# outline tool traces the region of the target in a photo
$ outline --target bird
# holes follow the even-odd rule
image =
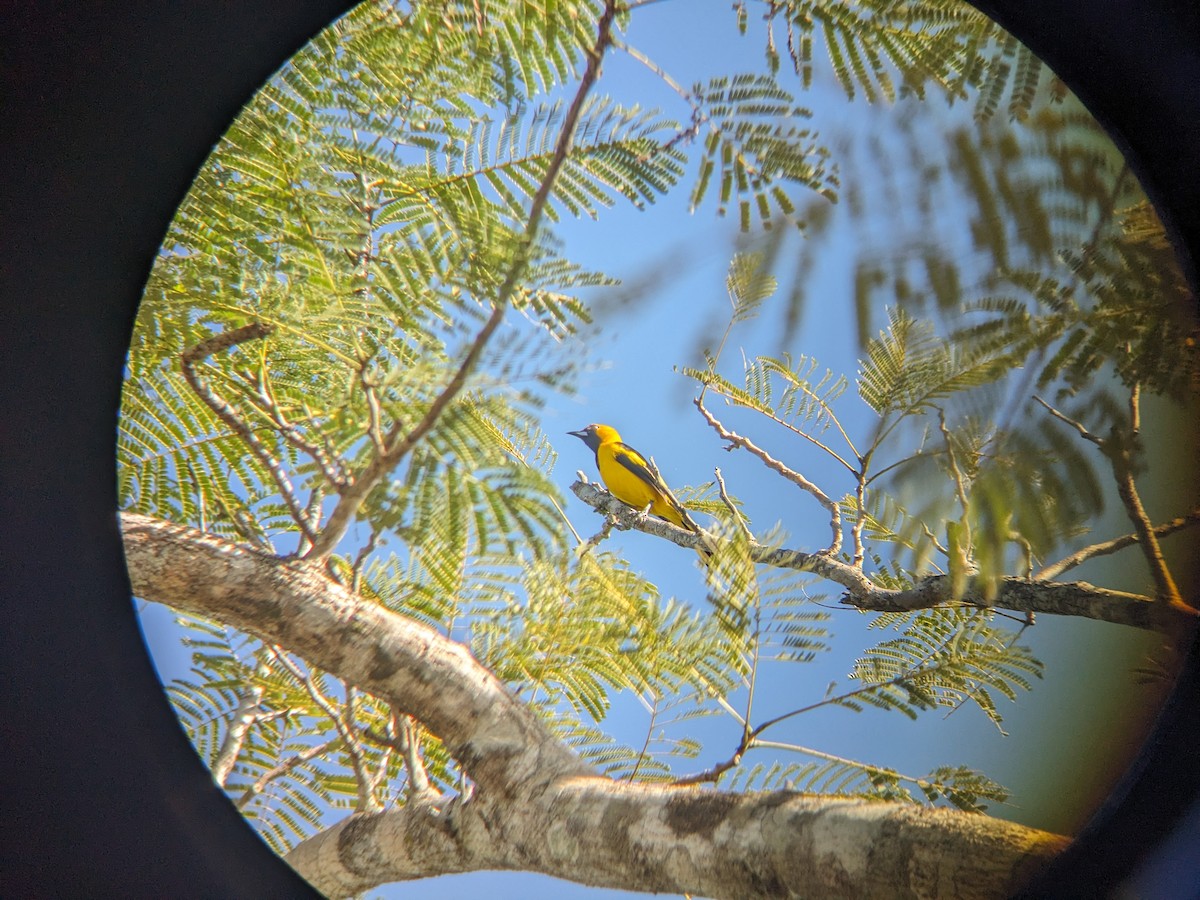
[[[677,526],[696,533],[703,532],[671,492],[652,463],[636,450],[622,441],[619,432],[611,426],[595,423],[581,430],[567,433],[580,439],[593,451],[601,479],[609,491],[622,502],[639,510],[645,510]]]

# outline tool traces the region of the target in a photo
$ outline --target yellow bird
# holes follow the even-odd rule
[[[633,448],[622,442],[617,429],[601,424],[592,424],[581,430],[567,433],[579,438],[594,452],[600,476],[606,487],[615,497],[631,507],[641,510],[648,508],[651,513],[680,527],[700,534],[700,529],[675,497],[651,463]]]

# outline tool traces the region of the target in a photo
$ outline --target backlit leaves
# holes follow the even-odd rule
[[[937,336],[929,323],[914,319],[900,308],[889,310],[889,328],[866,346],[866,359],[861,361],[858,379],[859,396],[880,416],[916,414],[928,410],[937,402],[955,394],[990,383],[1007,372],[1008,366],[988,354],[973,354]]]
[[[363,501],[328,570],[360,596],[460,639],[588,761],[613,777],[665,781],[701,748],[687,730],[699,716],[747,716],[758,674],[810,661],[828,647],[827,617],[809,593],[813,578],[752,563],[740,500],[717,500],[711,487],[694,504],[719,518],[720,546],[706,564],[707,598],[666,598],[642,575],[594,545],[575,553],[538,410],[548,394],[569,390],[589,313],[580,293],[614,281],[565,257],[549,232],[527,241],[523,226],[558,145],[569,89],[594,39],[599,0],[454,2],[361,5],[313,41],[244,110],[202,169],[172,224],[147,286],[131,351],[118,441],[121,505],[284,555],[296,549],[298,534],[273,473],[182,379],[180,354],[207,337],[257,321],[274,327],[271,337],[205,359],[201,373],[285,470],[303,506],[326,512],[355,475],[431,410],[496,304],[507,304],[506,318],[468,383],[404,459]],[[1061,238],[1122,189],[1070,122],[1045,119],[1046,145],[1075,204],[1040,204],[1042,183],[1010,177],[1008,164],[1023,149],[1002,133],[976,145],[960,136],[946,170],[974,192],[972,247],[995,255],[998,265],[984,297],[953,263],[927,252],[921,260],[930,298],[941,313],[972,291],[974,319],[949,332],[894,307],[884,330],[865,346],[856,389],[880,425],[860,456],[838,417],[849,381],[801,354],[754,355],[734,378],[718,373],[719,351],[689,375],[745,413],[758,413],[832,454],[863,485],[837,506],[864,535],[877,584],[904,587],[926,569],[971,565],[986,579],[1010,568],[1013,531],[1042,553],[1097,511],[1102,493],[1074,438],[1048,419],[1017,432],[975,414],[1017,361],[1036,357],[1038,385],[1077,395],[1106,367],[1153,390],[1176,394],[1196,375],[1193,355],[1167,342],[1166,298],[1183,290],[1164,265],[1170,251],[1144,209],[1070,247]],[[593,95],[588,101],[545,211],[550,227],[568,217],[596,218],[617,202],[643,208],[690,179],[692,209],[710,201],[747,231],[798,221],[799,195],[837,199],[838,172],[800,107],[772,73],[719,76],[686,92],[682,127],[665,114]],[[169,689],[200,754],[215,764],[240,708],[257,717],[225,786],[277,850],[313,833],[327,812],[361,805],[365,788],[343,730],[349,722],[378,778],[367,800],[402,803],[407,773],[395,751],[392,711],[304,664],[209,623],[189,621],[195,671]],[[976,91],[979,117],[1033,118],[1044,77],[1036,60],[960,4],[790,2],[769,13],[804,80],[821,44],[844,91],[887,101],[933,84],[955,98]],[[986,612],[953,609],[884,619],[898,633],[859,654],[848,693],[810,703],[917,713],[972,704],[999,726],[999,703],[1029,688],[1042,666]],[[1005,794],[979,773],[948,766],[918,777],[813,752],[818,761],[745,768],[735,784],[978,807]],[[752,320],[777,294],[773,252],[735,255],[726,278],[733,327]],[[453,791],[464,775],[435,738],[419,735],[421,755],[435,785]],[[628,701],[646,710],[646,739],[625,743],[604,732],[614,705]],[[871,479],[887,464],[894,476],[932,474],[940,488],[920,501]],[[1028,263],[1054,259],[1064,270],[1039,280]],[[888,543],[913,554],[911,570],[881,552]],[[1023,216],[1024,235],[997,223],[1011,212]],[[525,264],[519,284],[502,290],[515,259]],[[832,429],[841,434],[837,452],[820,441]]]
[[[986,121],[1003,107],[1010,119],[1022,120],[1028,116],[1042,90],[1051,99],[1046,71],[1035,55],[978,10],[957,0],[915,0],[901,4],[884,0],[864,0],[851,4],[830,0],[789,0],[772,6],[768,26],[781,30],[793,68],[806,89],[811,86],[819,56],[823,55],[849,99],[861,95],[869,102],[890,102],[907,95],[925,96],[927,84],[952,101],[974,94],[975,117]],[[767,57],[770,66],[774,34],[768,42]]]
[[[852,760],[834,758],[823,762],[757,764],[739,769],[726,785],[731,788],[753,790],[792,790],[798,792],[912,803],[941,801],[965,811],[984,812],[988,802],[1003,803],[1008,797],[1007,789],[981,774],[963,766],[941,766],[922,776],[914,776]]]
[[[779,218],[791,217],[796,203],[786,188],[789,184],[802,186],[835,200],[838,179],[828,163],[828,151],[817,142],[815,133],[789,124],[794,120],[811,116],[807,110],[792,104],[792,97],[767,76],[748,74],[718,78],[693,88],[695,129],[702,146],[699,174],[691,195],[691,207],[698,208],[715,184],[719,215],[736,207],[740,229],[749,230],[754,223],[770,229]]]
[[[919,711],[937,708],[955,708],[966,701],[975,705],[999,728],[1003,719],[995,703],[999,697],[1015,702],[1018,692],[1032,689],[1031,678],[1040,678],[1043,666],[1014,635],[994,626],[989,613],[966,610],[940,609],[916,614],[903,628],[901,635],[872,647],[856,662],[850,677],[865,687],[837,702],[856,710],[867,705],[900,712],[914,719]]]

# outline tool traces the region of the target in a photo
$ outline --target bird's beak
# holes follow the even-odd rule
[[[568,435],[575,436],[582,440],[586,439],[585,432],[581,430],[582,431],[571,431],[567,432]]]

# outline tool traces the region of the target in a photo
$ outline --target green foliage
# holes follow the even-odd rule
[[[941,707],[956,708],[968,700],[976,706],[999,728],[1003,720],[996,706],[996,694],[1015,702],[1018,690],[1031,690],[1030,677],[1041,677],[1043,665],[1016,641],[1016,636],[994,626],[991,613],[956,609],[934,609],[911,617],[903,624],[901,635],[870,648],[855,664],[851,677],[865,686],[833,702],[859,711],[866,705],[900,712],[913,719],[920,711]]]
[[[842,430],[832,407],[848,386],[848,380],[826,368],[822,373],[817,360],[803,356],[794,359],[786,353],[782,358],[758,357],[744,364],[744,387],[737,386],[716,371],[716,357],[707,357],[708,367],[702,370],[685,366],[681,371],[735,406],[755,411],[792,430],[810,437],[832,425]]]
[[[1009,797],[1005,788],[981,774],[962,766],[940,766],[924,776],[912,776],[846,759],[828,758],[824,762],[759,764],[739,769],[728,781],[727,787],[748,790],[773,790],[784,789],[813,794],[865,798],[883,801],[916,803],[920,797],[931,804],[941,800],[964,811],[983,812],[986,808],[986,801],[1002,803]]]
[[[191,635],[184,643],[192,652],[194,679],[178,679],[166,688],[183,725],[204,760],[214,766],[232,738],[229,732],[239,717],[250,719],[223,787],[268,843],[280,853],[313,831],[331,810],[353,809],[359,799],[359,785],[346,772],[345,746],[331,716],[358,728],[386,734],[389,713],[376,700],[348,691],[346,686],[319,672],[309,671],[271,650],[213,623],[191,618],[186,623]],[[384,770],[373,793],[379,803],[387,799],[389,789],[402,790],[404,774],[384,748],[365,743],[360,767]],[[437,742],[426,738],[427,773],[436,784],[449,785],[446,755]]]
[[[872,539],[900,545],[911,551],[913,571],[924,570],[936,548],[944,555],[957,592],[962,591],[968,573],[980,576],[990,592],[1010,566],[1009,546],[1015,533],[1038,556],[1051,552],[1103,508],[1104,501],[1093,463],[1077,439],[1070,439],[1045,416],[1019,429],[995,420],[1003,380],[1011,377],[1013,360],[1007,354],[961,342],[946,342],[928,325],[901,311],[890,311],[891,327],[870,343],[859,373],[859,394],[881,418],[876,445],[908,419],[908,431],[931,411],[938,412],[942,442],[933,442],[927,426],[918,449],[887,466],[888,483],[901,493],[899,498],[880,497],[873,492],[862,512],[864,528]],[[941,404],[966,407],[950,425]],[[917,504],[906,512],[906,498]],[[859,515],[857,503],[846,512]],[[930,484],[945,486],[931,492]]]
[[[939,401],[990,383],[1007,373],[1008,366],[993,355],[972,353],[936,335],[931,324],[914,319],[901,308],[888,309],[889,328],[866,346],[866,358],[861,362],[858,377],[859,396],[883,419],[916,415],[929,411]]]
[[[776,278],[764,266],[763,253],[740,253],[735,255],[730,265],[726,283],[727,292],[733,305],[732,324],[754,318],[762,302],[774,294],[777,286]]]
[[[561,702],[598,723],[605,718],[613,693],[627,690],[639,695],[672,696],[679,694],[722,695],[731,688],[733,653],[709,618],[673,601],[661,602],[653,585],[608,554],[588,554],[573,565],[534,560],[525,563],[520,594],[479,610],[472,627],[472,650],[498,676],[551,707]]]
[[[881,491],[869,491],[862,507],[854,496],[847,495],[838,504],[845,520],[861,522],[863,536],[869,545],[889,545],[892,571],[888,573],[883,557],[874,551],[868,553],[876,570],[872,575],[875,581],[885,587],[895,589],[911,587],[916,579],[916,574],[931,569],[938,572],[944,571],[931,558],[936,548],[925,520],[911,514],[892,493]],[[906,550],[910,560],[907,568],[900,565],[900,557]]]
[[[1194,338],[1200,327],[1190,311],[1189,294],[1169,248],[1160,245],[1161,229],[1142,236],[1110,231],[1080,250],[1063,250],[1062,257],[1070,272],[1067,276],[1024,269],[1005,272],[1002,277],[1012,294],[982,298],[969,308],[983,320],[962,330],[962,340],[1006,352],[1011,357],[1043,360],[1036,380],[1039,390],[1053,389],[1059,401],[1092,389],[1105,370],[1112,370],[1127,388],[1136,385],[1179,400],[1200,383],[1200,359]]]
[[[794,663],[810,662],[820,652],[828,649],[827,612],[813,608],[814,597],[806,590],[813,582],[812,577],[789,570],[759,570],[749,554],[749,541],[745,532],[726,525],[724,539],[706,564],[708,599],[722,634],[722,643],[733,657],[728,664],[748,685],[761,664],[768,661]],[[782,536],[767,535],[764,542],[769,545]]]
[[[1023,554],[1042,558],[1085,529],[1104,506],[1104,460],[1031,401],[1035,393],[1047,398],[1100,433],[1128,428],[1131,389],[1182,399],[1200,383],[1187,291],[1166,239],[1123,163],[1092,119],[1071,101],[1057,110],[1041,109],[1019,129],[994,124],[952,133],[944,159],[932,151],[918,121],[905,133],[922,164],[922,195],[936,198],[951,185],[971,201],[970,254],[957,255],[922,232],[902,251],[884,247],[858,264],[860,310],[881,297],[900,304],[889,311],[889,328],[864,344],[859,393],[872,409],[887,416],[863,456],[883,453],[868,484],[893,493],[909,519],[898,535],[875,531],[872,538],[908,547],[913,571],[923,571],[939,553],[959,584],[968,568],[982,578],[987,593]],[[921,222],[935,229],[935,204],[919,208]],[[876,516],[878,500],[868,490],[861,516]],[[928,419],[937,412],[940,436]]]
[[[1083,531],[1105,505],[1105,496],[1088,448],[1044,415],[1023,428],[1000,432],[994,423],[968,417],[944,433],[948,443],[931,443],[887,468],[885,489],[869,492],[863,516],[865,535],[876,543],[907,551],[909,579],[929,571],[948,571],[959,576],[969,573],[982,581],[986,592],[1011,571],[1015,538],[1038,558],[1043,558]],[[846,516],[857,516],[858,506],[851,497],[844,504]]]
[[[946,323],[946,337],[963,352],[1035,369],[1037,389],[1061,399],[1097,384],[1105,370],[1115,371],[1126,388],[1136,383],[1154,392],[1178,399],[1199,384],[1194,305],[1161,225],[1103,130],[1073,101],[1056,110],[1042,109],[1019,129],[993,125],[955,132],[944,161],[929,151],[924,131],[914,125],[907,137],[924,164],[922,194],[934,196],[951,184],[970,198],[972,259],[965,261],[921,234],[913,251],[864,260],[860,269],[860,306],[880,297],[899,302],[914,315],[934,310]]]
[[[123,504],[226,533],[245,533],[244,518],[261,538],[268,530],[255,506],[277,490],[273,477],[177,375],[178,354],[205,336],[255,319],[276,325],[276,337],[207,360],[204,374],[297,479],[297,490],[329,493],[311,447],[346,469],[356,469],[373,450],[362,423],[413,422],[424,414],[457,363],[458,345],[478,310],[497,299],[498,275],[517,245],[516,228],[543,172],[558,123],[552,106],[527,115],[499,69],[501,59],[568,76],[582,38],[574,4],[552,4],[545,29],[497,37],[497,53],[483,52],[464,10],[447,10],[434,29],[427,6],[406,15],[391,7],[363,8],[320,37],[265,89],[225,136],[179,211],[146,290],[131,355],[119,440]],[[499,383],[454,405],[400,480],[369,501],[375,525],[404,523],[417,530],[431,511],[431,487],[413,488],[428,475],[438,478],[461,516],[469,505],[488,539],[544,536],[554,512],[544,474],[512,461],[498,436],[516,427],[528,434],[534,394]],[[653,133],[670,125],[601,100],[586,114],[554,199],[570,212],[593,212],[609,189],[643,202],[672,183],[679,170],[675,151],[653,152]],[[587,316],[571,289],[604,283],[539,243],[511,305],[553,340],[510,345],[495,377],[518,379]],[[484,110],[495,103],[515,104],[497,128]],[[458,479],[443,466],[455,456],[473,474]],[[447,83],[470,84],[473,98],[447,96]],[[305,443],[287,440],[285,419]],[[516,3],[527,20],[534,7]]]
[[[748,74],[719,78],[693,88],[694,115],[693,131],[698,134],[706,127],[698,178],[692,191],[691,204],[693,211],[702,203],[715,176],[718,194],[718,214],[725,215],[732,204],[736,203],[740,228],[747,232],[755,221],[769,229],[777,216],[789,217],[796,209],[784,186],[788,182],[809,188],[834,201],[837,177],[827,166],[828,151],[816,142],[815,133],[787,124],[791,120],[811,117],[809,111],[793,105],[791,96],[766,75]]]
[[[451,135],[444,145],[427,154],[427,169],[441,170],[418,191],[400,192],[379,223],[410,222],[418,212],[413,208],[435,198],[448,209],[480,201],[480,191],[488,190],[512,222],[522,221],[528,199],[545,176],[554,151],[564,111],[561,101],[529,110],[517,106],[498,124],[485,119],[471,122],[464,133]],[[554,200],[573,216],[598,217],[600,207],[612,206],[614,191],[640,207],[674,186],[682,172],[683,154],[677,149],[661,146],[656,137],[678,126],[640,109],[623,109],[608,98],[587,101],[571,157],[557,180]],[[548,212],[552,220],[558,217],[554,206]]]
[[[993,125],[955,134],[938,175],[971,192],[971,248],[995,262],[982,281],[927,246],[859,266],[858,300],[891,290],[886,327],[865,344],[855,388],[873,417],[866,437],[849,436],[845,377],[797,354],[753,355],[735,378],[720,371],[726,337],[775,301],[782,238],[732,258],[726,281],[732,313],[719,348],[686,374],[754,421],[759,415],[826,452],[847,482],[845,492],[805,487],[845,522],[854,549],[844,557],[882,588],[908,588],[930,569],[994,584],[1012,568],[1015,540],[1040,557],[1083,529],[1104,503],[1094,464],[1076,437],[1047,416],[1014,423],[1030,383],[1109,425],[1127,425],[1115,393],[1094,386],[1105,371],[1154,393],[1181,396],[1200,380],[1194,342],[1178,341],[1177,302],[1186,294],[1158,222],[1072,106],[1053,113],[1037,104],[1050,80],[1030,53],[961,2],[777,2],[767,9],[769,74],[720,76],[684,92],[690,123],[606,97],[588,97],[553,185],[549,184],[572,88],[594,43],[600,0],[385,2],[363,4],[321,34],[263,88],[217,145],[179,209],[148,281],[130,352],[118,440],[120,504],[281,555],[303,551],[335,503],[397,442],[435,412],[436,420],[353,509],[353,523],[328,560],[329,573],[359,595],[463,642],[587,761],[615,779],[669,781],[703,749],[687,729],[702,716],[731,718],[749,750],[763,750],[776,723],[818,706],[920,713],[972,704],[1000,728],[999,700],[1029,689],[1042,664],[987,612],[956,607],[876,619],[897,635],[859,653],[849,692],[806,701],[765,724],[753,709],[759,679],[810,661],[832,642],[813,575],[758,564],[753,553],[784,545],[781,529],[752,535],[743,502],[708,485],[679,492],[680,500],[717,518],[703,604],[663,597],[648,579],[597,546],[574,548],[539,411],[548,395],[569,392],[586,349],[577,333],[591,318],[582,294],[615,282],[564,257],[551,229],[568,216],[596,218],[621,199],[640,209],[688,181],[693,210],[710,198],[747,233],[819,216],[796,215],[800,193],[836,200],[839,170],[776,75],[775,27],[783,27],[794,68],[807,88],[818,41],[846,93],[889,102],[933,84],[950,99],[973,95],[983,123],[1005,106],[1026,137]],[[209,621],[185,620],[194,671],[167,689],[190,736],[209,765],[237,757],[223,785],[273,847],[283,852],[343,811],[402,801],[412,778],[400,746],[411,737],[434,788],[451,793],[466,777],[441,743],[353,687]],[[728,784],[980,808],[1007,795],[982,774],[950,765],[916,777],[804,747],[770,745],[818,761],[737,767]],[[193,387],[179,366],[187,349],[252,322],[272,326],[270,335],[195,360]],[[614,707],[628,702],[646,710],[646,737],[627,745],[604,731]],[[542,231],[526,228],[534,198],[549,188]],[[1014,161],[1036,151],[1038,176],[1015,175]],[[495,308],[505,319],[485,347],[479,340]],[[448,392],[469,358],[474,363],[462,386]],[[748,29],[747,2],[736,3],[739,28]],[[1033,382],[1015,381],[1015,366],[1028,366]]]
[[[714,714],[714,710],[698,705],[695,697],[683,697],[668,701],[656,700],[650,707],[651,719],[647,735],[640,750],[616,742],[600,729],[557,715],[554,721],[554,732],[587,762],[608,777],[620,780],[664,783],[674,780],[671,762],[695,759],[700,750],[700,743],[692,738],[667,736],[666,727],[677,728],[683,723]]]
[[[861,91],[867,102],[892,101],[910,94],[923,98],[929,82],[951,101],[975,93],[975,116],[982,121],[994,116],[1006,96],[1008,118],[1024,121],[1040,95],[1056,99],[1048,73],[1031,51],[973,7],[956,0],[919,0],[897,4],[888,0],[865,0],[851,4],[830,0],[788,0],[768,6],[767,62],[774,70],[778,54],[774,47],[774,21],[782,18],[789,57],[806,90],[812,85],[816,42],[822,45],[834,76],[850,99]],[[740,22],[745,20],[745,0],[736,3]]]

